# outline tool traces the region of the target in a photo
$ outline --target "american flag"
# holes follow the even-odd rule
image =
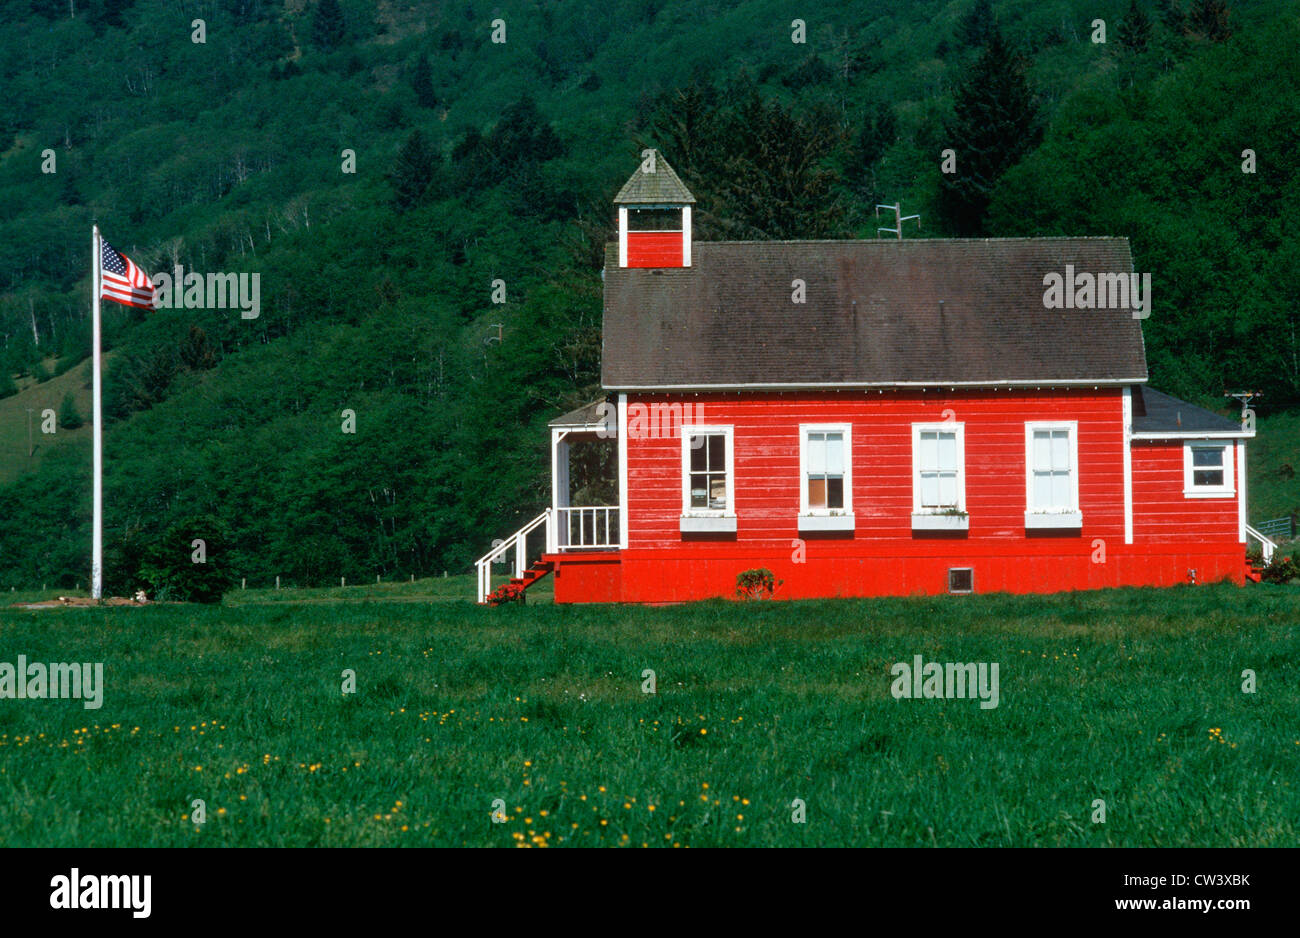
[[[149,277],[129,259],[101,239],[101,297],[126,305],[148,309],[155,309],[155,288]]]

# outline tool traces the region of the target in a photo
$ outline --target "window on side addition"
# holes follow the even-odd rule
[[[1235,493],[1233,463],[1235,448],[1231,442],[1190,442],[1184,446],[1184,493],[1186,497],[1232,497]]]

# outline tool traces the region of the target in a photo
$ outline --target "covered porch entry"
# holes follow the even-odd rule
[[[600,399],[550,421],[552,477],[551,506],[509,537],[494,541],[492,549],[477,561],[477,601],[484,604],[493,593],[492,566],[513,560],[513,577],[496,589],[524,590],[562,564],[566,559],[619,550],[625,544],[621,506],[625,501],[619,489],[621,448],[618,436],[617,407],[612,400]]]

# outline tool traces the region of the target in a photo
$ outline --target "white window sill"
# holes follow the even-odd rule
[[[682,515],[680,519],[680,533],[735,533],[737,529],[737,521],[736,516],[694,516]]]
[[[1082,527],[1082,515],[1080,511],[1035,512],[1027,511],[1025,515],[1025,528],[1030,529],[1077,529]]]
[[[912,517],[912,530],[969,530],[969,514],[917,513],[913,512]]]
[[[798,527],[800,531],[854,531],[856,526],[856,519],[854,514],[833,515],[811,514],[801,514],[798,519]]]
[[[1195,490],[1184,490],[1184,498],[1211,498],[1228,499],[1236,497],[1235,490],[1208,490],[1199,489]]]

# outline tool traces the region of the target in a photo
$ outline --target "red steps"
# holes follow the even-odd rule
[[[512,577],[510,581],[512,585],[521,586],[525,589],[544,577],[552,571],[555,566],[553,562],[545,560],[537,560],[524,573],[523,577]]]
[[[1245,561],[1245,581],[1257,583],[1262,582],[1262,572],[1265,566],[1262,559],[1258,560],[1254,559],[1248,555]]]

